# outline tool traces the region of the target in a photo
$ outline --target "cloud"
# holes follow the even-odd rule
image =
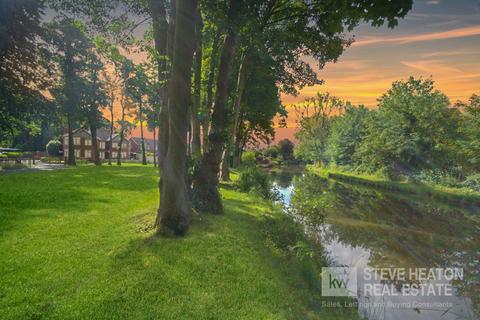
[[[444,57],[446,57],[464,55],[477,54],[477,52],[461,50],[454,50],[450,51],[444,51],[432,52],[420,54],[420,57],[423,58]]]
[[[437,5],[441,2],[438,0],[432,0],[425,2],[429,5]]]
[[[376,44],[387,43],[402,44],[407,43],[440,40],[464,37],[475,36],[480,35],[480,25],[475,26],[454,29],[446,31],[414,35],[408,35],[396,37],[372,37],[359,40],[353,43],[353,46],[362,46]]]
[[[443,64],[437,60],[423,60],[419,61],[399,61],[404,65],[408,67],[432,74],[452,74],[463,73],[460,69]]]

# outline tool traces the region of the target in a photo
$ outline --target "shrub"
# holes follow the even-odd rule
[[[476,174],[468,176],[462,184],[462,186],[466,187],[475,191],[476,191],[480,192],[480,174]]]
[[[267,174],[261,171],[255,167],[248,167],[240,172],[238,179],[234,183],[235,188],[242,192],[251,192],[256,193],[266,199],[274,199],[274,193],[272,190],[272,184]]]
[[[24,164],[20,163],[8,163],[10,164],[5,164],[0,167],[5,170],[9,170],[18,169],[26,168],[28,167]]]
[[[462,178],[461,174],[452,169],[449,171],[437,169],[431,170],[422,170],[419,174],[415,175],[415,180],[430,184],[440,185],[448,187],[461,187],[460,181]]]
[[[247,151],[243,153],[241,158],[242,164],[246,165],[248,165],[246,166],[255,164],[256,159],[256,155],[254,151]]]
[[[59,156],[62,148],[62,144],[60,141],[56,140],[50,140],[46,146],[46,150],[49,156],[54,157]]]
[[[264,153],[265,157],[268,157],[273,159],[278,157],[279,151],[277,146],[272,146],[266,149],[265,149]]]
[[[282,157],[284,160],[288,160],[293,158],[294,144],[288,139],[284,139],[280,141],[279,140],[278,147],[279,151],[282,156]]]

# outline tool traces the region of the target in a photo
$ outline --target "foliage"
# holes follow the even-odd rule
[[[0,7],[0,129],[0,146],[21,146],[28,150],[45,144],[39,142],[44,134],[47,123],[52,123],[56,116],[51,104],[46,100],[42,93],[50,82],[51,78],[51,71],[48,52],[45,47],[43,39],[45,34],[41,24],[41,16],[44,9],[43,1],[29,0],[14,1],[10,0],[0,0]]]
[[[264,150],[263,153],[264,156],[270,158],[274,159],[278,157],[279,153],[279,149],[278,146],[270,146]]]
[[[326,153],[329,163],[342,166],[349,166],[354,165],[354,161],[353,156],[365,136],[367,123],[369,115],[369,110],[362,105],[358,106],[354,106],[347,104],[345,108],[345,112],[341,115],[332,117],[331,131],[327,141]]]
[[[288,139],[283,139],[279,141],[278,146],[279,153],[280,153],[284,161],[285,160],[291,160],[293,157],[294,144]]]
[[[261,171],[256,167],[247,167],[240,171],[238,179],[234,181],[234,185],[236,189],[242,192],[252,192],[257,194],[261,196],[266,199],[273,199],[274,195],[272,192],[272,184],[267,173]]]
[[[1,169],[6,170],[11,170],[27,168],[27,165],[26,165],[22,163],[7,163],[3,164],[3,162],[0,167]]]
[[[449,109],[449,100],[441,91],[435,90],[431,79],[415,79],[411,77],[406,81],[400,81],[394,82],[392,88],[380,98],[378,110],[373,113],[373,117],[367,127],[367,134],[355,155],[362,167],[368,170],[374,171],[387,166],[394,172],[406,174],[425,168],[447,168],[453,164],[452,159],[454,144],[457,135],[460,115],[457,109]]]
[[[46,150],[48,155],[52,157],[55,157],[60,155],[60,151],[62,150],[62,143],[58,140],[50,140],[46,146]]]
[[[467,176],[463,183],[462,184],[463,187],[466,187],[470,189],[475,191],[480,192],[480,174],[472,174],[474,175]]]
[[[256,160],[256,154],[254,151],[250,150],[243,152],[241,159],[243,164],[247,166],[250,166],[255,164]]]
[[[301,159],[313,161],[319,163],[324,163],[328,161],[326,153],[327,139],[330,133],[331,121],[331,116],[335,115],[343,110],[344,104],[339,98],[332,96],[328,93],[322,94],[318,93],[315,97],[305,99],[303,104],[294,106],[297,114],[297,121],[299,129],[295,136],[300,140],[295,150],[295,155]]]

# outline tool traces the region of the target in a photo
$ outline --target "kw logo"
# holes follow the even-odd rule
[[[347,289],[347,282],[344,280],[339,280],[332,276],[332,274],[328,274],[329,278],[329,287],[334,289],[339,288],[343,288]]]
[[[330,267],[326,268],[322,268],[322,296],[350,296],[355,297],[357,293],[357,272],[356,268],[342,267]]]

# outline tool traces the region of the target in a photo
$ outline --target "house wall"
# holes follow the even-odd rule
[[[73,134],[74,142],[75,158],[83,160],[92,160],[93,156],[92,140],[90,134],[84,130],[79,130]],[[109,146],[109,142],[97,138],[99,150],[99,155],[102,160],[108,158]],[[129,151],[128,142],[129,141],[125,140],[122,149],[122,159],[129,159]],[[68,158],[68,135],[64,135],[63,140],[63,144],[64,156]],[[114,139],[113,150],[112,148],[113,157],[111,158],[116,158],[117,152],[118,140],[116,143]]]

